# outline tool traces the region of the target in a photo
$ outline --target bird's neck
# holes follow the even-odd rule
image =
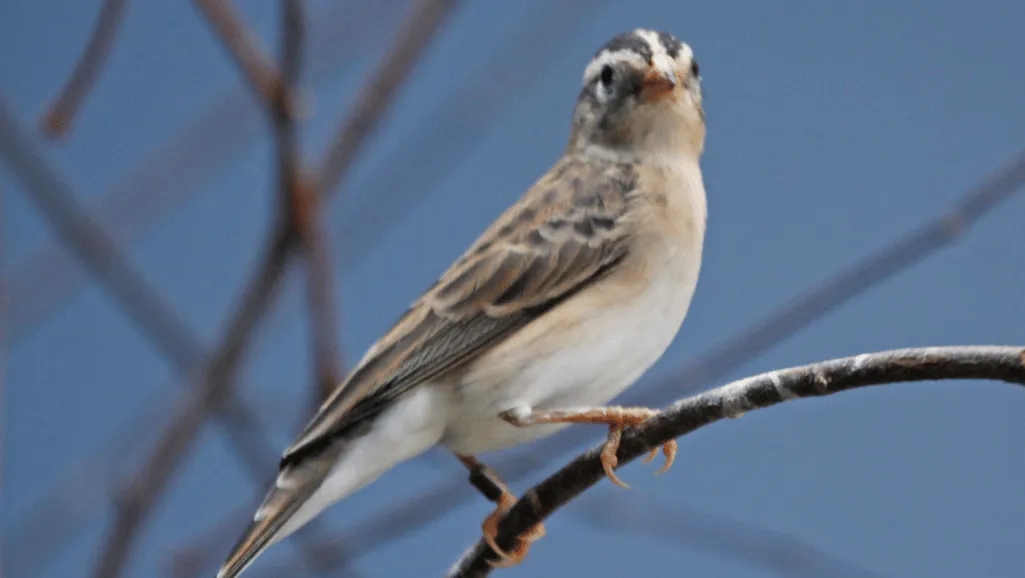
[[[568,151],[571,155],[604,162],[621,163],[641,163],[651,165],[669,167],[692,167],[697,168],[700,154],[688,148],[666,147],[611,146],[604,144],[591,142],[569,147]]]

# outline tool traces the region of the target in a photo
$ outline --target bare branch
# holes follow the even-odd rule
[[[231,540],[237,540],[240,528],[251,519],[253,509],[251,504],[247,503],[243,506],[234,508],[213,526],[199,532],[194,543],[188,547],[177,549],[169,558],[166,568],[168,575],[175,578],[190,578],[203,575],[207,568],[212,564],[222,560],[226,549]]]
[[[155,447],[118,504],[117,513],[94,575],[98,578],[112,578],[120,574],[130,548],[139,534],[138,529],[147,517],[197,436],[204,421],[230,392],[230,385],[253,330],[274,298],[287,253],[279,250],[282,243],[281,238],[275,238],[267,249],[266,254],[233,316],[222,340],[201,373],[192,394],[180,405],[175,417],[161,435]]]
[[[74,195],[30,148],[27,139],[0,100],[0,150],[6,160],[70,249],[81,258],[119,302],[143,332],[169,359],[180,374],[185,375],[194,370],[201,357],[199,341],[187,329],[134,268],[101,228],[77,205]],[[214,408],[244,469],[260,483],[266,482],[278,452],[260,430],[259,423],[246,404],[237,399],[233,404]],[[175,463],[169,461],[158,466],[169,475],[173,471]],[[38,535],[54,537],[49,528],[36,526]],[[143,423],[142,431],[147,431],[154,425],[152,420]],[[139,434],[132,434],[124,438],[143,439]],[[44,512],[43,519],[54,519]]]
[[[947,212],[850,267],[814,286],[763,319],[742,330],[684,366],[671,377],[638,390],[625,398],[625,403],[644,405],[659,403],[668,395],[695,390],[755,357],[770,346],[799,332],[813,321],[958,239],[980,218],[1016,192],[1025,180],[1025,150],[976,187],[969,191]],[[472,498],[472,494],[455,491],[465,480],[459,477],[416,495],[360,527],[360,531],[344,537],[345,543],[359,543],[353,550],[363,554],[388,542],[390,537],[403,534],[446,514],[453,508]],[[577,447],[586,441],[585,431],[572,429],[553,437],[528,456],[517,455],[502,461],[495,467],[508,483],[525,478],[559,456]],[[279,571],[296,567],[295,561],[281,564]],[[956,230],[944,224],[952,222],[961,223]],[[337,555],[334,559],[338,565],[346,561]]]
[[[230,394],[234,375],[254,328],[274,298],[298,234],[292,219],[282,219],[239,306],[233,316],[226,333],[203,372],[197,391],[181,404],[178,416],[164,432],[119,506],[118,512],[94,575],[98,578],[112,578],[119,575],[140,527],[165,489],[170,478],[196,440],[200,427],[213,410]],[[380,119],[401,83],[454,3],[442,0],[421,0],[394,48],[384,60],[378,73],[371,81],[338,139],[343,155],[328,155],[331,176],[336,180],[342,177],[355,153]],[[330,178],[321,183],[333,183]],[[323,189],[327,194],[332,187]]]
[[[147,160],[125,175],[88,209],[122,247],[138,238],[179,206],[200,192],[204,184],[229,165],[230,161],[258,139],[263,107],[250,98],[250,87],[246,85],[231,87],[214,99],[179,133],[154,151]],[[331,2],[312,17],[309,77],[313,83],[340,77],[353,61],[352,55],[363,53],[372,42],[379,40],[400,11],[402,0],[377,0],[373,2]],[[10,277],[10,339],[15,342],[27,336],[44,322],[62,311],[64,305],[82,286],[86,278],[58,244],[50,243],[33,253]]]
[[[66,134],[89,91],[97,79],[108,57],[118,28],[123,20],[127,5],[127,0],[106,0],[97,18],[90,38],[69,79],[40,122],[40,129],[51,138],[62,136]]]
[[[189,366],[199,355],[198,345],[181,322],[144,278],[133,268],[117,246],[86,214],[67,185],[61,181],[32,148],[30,138],[22,130],[5,100],[0,97],[0,156],[23,185],[32,200],[50,222],[61,240],[126,308],[136,325],[154,345],[178,366]]]
[[[273,116],[277,140],[279,180],[283,200],[302,240],[306,261],[308,301],[314,364],[317,370],[317,383],[314,407],[320,404],[339,382],[343,365],[339,355],[335,337],[337,329],[329,251],[322,222],[320,199],[310,179],[305,176],[299,154],[295,123],[286,112],[278,108]],[[285,90],[294,91],[299,81],[302,57],[302,40],[305,28],[303,0],[282,0],[283,45],[282,54],[282,66]]]
[[[884,578],[881,574],[854,562],[842,559],[790,535],[751,525],[697,508],[662,499],[657,500],[639,492],[627,494],[613,488],[590,493],[582,499],[589,507],[579,502],[566,513],[605,532],[639,534],[670,545],[717,556],[722,559],[745,564],[753,569],[771,572],[786,578]]]
[[[179,374],[186,375],[194,371],[201,358],[199,340],[189,332],[159,295],[132,266],[116,245],[96,223],[79,207],[74,194],[32,149],[28,137],[20,128],[4,101],[0,97],[0,155],[10,167],[70,250],[80,258],[103,285],[127,311],[131,319],[141,331],[170,361]],[[245,469],[262,481],[270,464],[266,457],[277,455],[272,446],[259,431],[258,423],[250,409],[239,400],[229,406],[216,408],[237,456]],[[169,475],[175,465],[169,462],[159,465]],[[252,323],[259,313],[243,321]],[[236,356],[234,348],[227,351]]]
[[[279,72],[252,36],[235,11],[230,0],[193,0],[196,6],[208,20],[247,80],[271,110],[281,111],[288,116],[293,116],[299,113],[295,94],[284,88],[285,83]]]
[[[747,412],[795,399],[828,395],[860,387],[903,382],[957,379],[990,379],[1025,385],[1025,346],[955,346],[896,350],[865,354],[769,372],[740,380],[695,396],[678,401],[636,428],[628,428],[624,433],[617,455],[620,467],[663,443],[725,418],[738,418]],[[542,521],[605,477],[599,457],[600,447],[595,447],[579,456],[556,473],[527,492],[500,523],[496,540],[499,546],[508,550],[515,546],[516,536]],[[481,540],[463,555],[448,573],[448,578],[475,578],[488,575],[492,569],[489,560],[497,560],[497,555]]]
[[[409,13],[392,47],[382,60],[377,70],[360,91],[350,113],[340,128],[321,165],[319,184],[323,194],[328,195],[336,188],[348,170],[365,140],[375,128],[389,108],[397,89],[408,77],[429,43],[456,5],[455,0],[418,0]]]
[[[791,300],[759,322],[720,344],[696,362],[687,366],[674,382],[648,391],[649,397],[678,392],[681,380],[685,387],[693,387],[711,380],[794,334],[830,311],[963,237],[979,219],[1015,194],[1025,182],[1025,151],[1022,151],[962,197],[949,210],[875,253],[871,254]]]
[[[429,199],[440,181],[472,156],[470,151],[527,100],[559,62],[558,55],[566,53],[591,22],[601,16],[609,0],[548,0],[534,5],[530,13],[497,49],[453,83],[450,92],[398,143],[360,181],[361,195],[355,198],[341,219],[346,249],[336,264],[346,270],[373,253],[373,249],[380,239],[408,213]]]

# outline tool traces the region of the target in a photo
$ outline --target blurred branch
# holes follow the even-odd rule
[[[142,522],[148,517],[171,477],[194,442],[205,419],[231,391],[232,379],[254,328],[273,299],[298,234],[292,219],[284,217],[279,223],[241,302],[232,318],[227,331],[202,374],[195,394],[188,397],[180,406],[178,416],[164,432],[121,503],[94,574],[99,578],[112,578],[119,575]],[[341,179],[364,140],[377,125],[401,84],[455,2],[442,0],[421,0],[415,7],[400,36],[375,75],[364,89],[325,163],[327,177],[320,180],[328,194]]]
[[[278,152],[278,165],[280,186],[284,203],[299,232],[305,253],[310,326],[314,365],[316,369],[317,383],[314,408],[332,391],[339,381],[343,365],[336,342],[337,323],[334,303],[329,251],[322,222],[320,200],[312,182],[305,175],[299,155],[295,124],[286,111],[277,106],[273,113]],[[282,0],[283,43],[282,66],[285,90],[294,91],[299,82],[302,58],[302,41],[305,25],[303,0]]]
[[[89,218],[65,183],[61,182],[47,166],[42,158],[32,150],[30,139],[19,126],[5,100],[0,97],[0,155],[26,190],[30,198],[49,221],[66,247],[80,259],[128,311],[132,320],[148,339],[177,366],[187,366],[199,356],[197,344],[180,321],[155,291],[131,265],[111,239]]]
[[[750,525],[699,509],[663,499],[655,499],[638,492],[626,495],[615,489],[604,489],[584,497],[582,504],[570,509],[567,513],[606,533],[619,532],[644,535],[672,546],[714,555],[723,559],[744,564],[755,570],[766,570],[787,578],[884,578],[881,574],[868,569],[857,563],[841,559],[793,536]]]
[[[796,334],[820,317],[962,237],[976,221],[1013,195],[1025,181],[1025,150],[963,196],[950,210],[887,246],[816,285],[760,320],[745,328],[672,374],[672,378],[661,380],[626,396],[624,403],[635,405],[660,404],[667,396],[695,390],[750,361],[772,346]],[[458,492],[457,488],[466,484],[462,476],[411,497],[388,512],[360,525],[358,531],[344,538],[347,544],[358,543],[353,549],[362,555],[447,513],[476,494]],[[509,483],[525,478],[556,458],[586,442],[590,437],[582,429],[569,429],[532,448],[529,457],[515,455],[491,466]],[[296,567],[296,562],[283,563],[280,569]],[[342,557],[334,557],[336,564],[345,563]]]
[[[275,296],[280,272],[283,268],[286,254],[278,249],[281,240],[274,239],[234,313],[224,336],[201,371],[188,396],[174,412],[174,416],[117,504],[116,515],[94,574],[99,578],[113,578],[121,573],[129,551],[139,533],[140,528],[198,435],[201,426],[211,412],[221,404],[230,391],[230,384],[254,329]]]
[[[682,373],[682,382],[686,388],[693,388],[718,377],[796,333],[838,306],[903,271],[932,254],[964,237],[980,218],[1010,198],[1025,182],[1025,150],[963,196],[951,209],[899,239],[894,243],[866,257],[807,291],[797,296],[767,317],[719,345],[696,362],[688,365]],[[648,398],[678,393],[680,381],[648,390]]]
[[[395,42],[373,75],[360,91],[350,113],[338,131],[320,166],[319,182],[323,194],[329,195],[340,183],[355,159],[365,140],[376,127],[390,107],[398,88],[407,80],[429,43],[456,5],[456,0],[417,0],[407,16]]]
[[[56,560],[55,552],[60,552],[82,531],[90,526],[89,518],[106,509],[109,501],[115,500],[121,490],[120,481],[150,445],[159,427],[167,418],[168,396],[164,393],[156,393],[130,412],[130,418],[118,425],[113,433],[67,468],[34,499],[32,505],[5,529],[7,557],[4,564],[10,575],[28,578],[44,574],[48,564]],[[300,413],[306,414],[305,408],[300,408],[291,395],[255,387],[256,393],[247,399],[254,424],[289,423]],[[264,483],[276,460],[277,452],[267,443],[258,448],[252,444],[239,444],[237,434],[227,441],[235,442],[233,455],[243,457],[243,465],[253,480],[260,484]],[[320,544],[309,525],[305,532],[297,536],[305,552],[309,543]],[[215,555],[222,556],[229,544],[219,542]],[[154,388],[158,392],[168,392],[168,385],[182,385],[180,381]],[[246,500],[246,507],[251,511],[253,504],[253,499]],[[313,556],[309,560],[314,566],[321,561]],[[227,537],[224,542],[237,538],[233,535]],[[222,419],[227,426],[232,421]],[[231,531],[237,534],[237,524]]]
[[[249,99],[249,86],[236,86],[224,92],[212,101],[177,135],[155,150],[145,162],[117,182],[90,210],[114,239],[124,246],[141,235],[180,205],[202,190],[201,186],[229,166],[247,146],[257,141],[262,112],[261,106]],[[332,2],[312,17],[309,76],[315,83],[340,76],[359,55],[366,54],[369,43],[379,40],[404,4],[403,0],[377,0],[373,2]],[[10,320],[10,340],[15,343],[62,310],[62,306],[82,285],[85,277],[58,244],[51,243],[32,254],[10,279],[10,300],[13,305]]]
[[[5,102],[0,96],[0,154],[55,229],[70,251],[81,259],[111,294],[127,311],[131,319],[142,332],[170,361],[181,374],[187,374],[201,359],[200,342],[180,321],[158,294],[132,266],[117,246],[77,203],[75,195],[31,148],[28,138],[17,124]],[[230,411],[221,415],[228,425],[238,452],[249,469],[261,469],[259,454],[268,455],[269,443],[263,443],[262,451],[252,444],[256,420],[241,400],[236,400]]]
[[[860,387],[915,381],[961,379],[990,379],[1025,385],[1025,347],[956,346],[897,350],[866,354],[773,371],[740,380],[692,397],[678,401],[639,426],[625,430],[617,455],[620,467],[663,443],[725,418],[738,418],[747,412],[795,399],[828,395]],[[508,551],[515,546],[517,536],[544,519],[606,477],[599,458],[600,446],[586,452],[526,493],[500,522],[496,543]],[[448,578],[474,578],[488,575],[493,568],[487,561],[497,559],[497,555],[481,540],[449,570]]]
[[[32,150],[27,135],[22,134],[5,103],[0,100],[0,152],[36,203],[53,225],[70,250],[80,257],[121,305],[127,309],[131,319],[183,375],[192,370],[201,358],[199,340],[190,333],[104,232],[77,204],[74,194],[54,174]],[[217,413],[244,469],[260,483],[264,483],[277,455],[273,445],[261,434],[258,422],[249,408],[239,399],[229,406],[217,408]],[[149,420],[142,429],[147,432],[154,424]],[[159,466],[170,471],[173,467],[168,464]],[[139,438],[138,433],[126,437]]]
[[[32,149],[27,135],[21,130],[5,102],[0,97],[0,155],[13,172],[69,249],[82,260],[120,305],[124,307],[137,327],[171,362],[182,375],[191,371],[201,358],[199,341],[186,328],[105,233],[79,206],[73,193]],[[255,476],[263,476],[267,466],[263,457],[275,454],[269,442],[259,434],[256,421],[248,407],[239,401],[219,413],[243,467]]]
[[[42,119],[40,125],[41,130],[49,137],[63,136],[69,129],[86,96],[98,77],[108,57],[118,28],[123,20],[127,5],[127,0],[105,0],[94,26],[91,36],[69,79]]]
[[[274,113],[294,117],[298,112],[296,96],[291,90],[287,89],[280,73],[259,46],[237,14],[230,0],[194,0],[194,4],[205,16],[247,80]]]
[[[537,4],[517,28],[510,32],[500,47],[463,75],[436,107],[373,168],[359,183],[360,194],[342,215],[341,226],[346,250],[335,264],[347,270],[365,259],[382,237],[406,215],[429,199],[439,182],[472,156],[471,151],[498,126],[516,112],[542,84],[545,77],[559,62],[589,23],[599,17],[609,0],[546,0]]]
[[[5,537],[6,550],[5,569],[13,576],[28,578],[42,574],[78,531],[84,529],[88,518],[107,508],[107,500],[115,497],[111,487],[111,480],[120,478],[126,468],[141,455],[151,436],[139,435],[140,430],[145,432],[166,417],[165,400],[161,399],[161,404],[146,404],[140,409],[133,409],[129,420],[118,427],[112,435],[108,436],[100,451],[91,451],[79,459],[69,468],[34,501],[27,513],[8,527]]]
[[[180,548],[171,553],[166,566],[166,571],[169,576],[176,578],[191,578],[204,575],[204,570],[224,556],[228,541],[237,539],[241,528],[252,518],[253,505],[248,502],[241,506],[234,508],[213,526],[199,532],[194,544],[187,548]]]

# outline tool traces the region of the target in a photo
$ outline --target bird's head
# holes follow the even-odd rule
[[[578,152],[593,150],[636,156],[648,153],[700,155],[704,147],[705,126],[698,65],[689,46],[668,33],[641,29],[615,36],[597,52],[585,69],[582,89],[575,107],[569,149]]]

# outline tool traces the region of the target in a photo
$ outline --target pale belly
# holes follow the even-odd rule
[[[611,304],[587,303],[587,296],[583,296],[585,320],[561,331],[555,329],[524,347],[511,348],[474,364],[457,385],[454,406],[450,408],[449,423],[441,443],[456,454],[471,455],[502,449],[552,434],[566,426],[562,424],[514,427],[497,416],[502,412],[515,407],[528,407],[536,410],[573,408],[605,405],[631,385],[662,355],[677,333],[687,312],[697,279],[697,263],[685,263],[672,274],[661,276],[639,295]]]

